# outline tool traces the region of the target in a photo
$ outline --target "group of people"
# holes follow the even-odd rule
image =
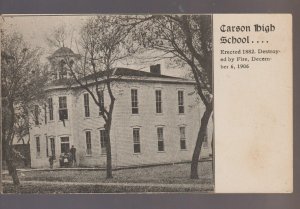
[[[76,149],[73,144],[71,148],[69,151],[70,152],[63,153],[61,154],[59,159],[60,167],[76,167]],[[51,170],[53,168],[54,160],[56,159],[55,156],[50,156],[49,159],[50,166]]]

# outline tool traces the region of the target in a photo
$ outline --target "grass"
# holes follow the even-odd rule
[[[54,193],[58,192],[67,193],[77,193],[82,192],[86,193],[111,192],[171,192],[204,191],[213,191],[212,176],[211,161],[204,162],[200,162],[198,167],[199,179],[189,179],[190,169],[190,164],[183,164],[165,165],[153,167],[128,169],[113,171],[114,179],[106,179],[106,172],[99,170],[66,170],[44,171],[34,171],[19,173],[20,181],[28,181],[32,180],[37,181],[74,182],[78,183],[82,182],[99,183],[143,183],[166,184],[188,184],[199,185],[199,188],[163,188],[155,186],[142,186],[133,188],[129,186],[124,186],[82,185],[75,185],[71,187],[60,185],[48,185],[44,188],[40,185],[31,185],[27,183],[22,185],[18,189],[9,184],[4,184],[4,192],[12,193],[16,192],[27,193]],[[8,180],[12,179],[8,175],[4,175],[2,180]]]
[[[39,185],[27,183],[22,185],[17,188],[8,182],[3,184],[4,189],[3,193],[18,193],[25,194],[23,193],[42,194],[53,194],[76,193],[129,193],[162,192],[199,192],[203,193],[204,192],[206,193],[214,191],[211,185],[202,185],[198,188],[173,188],[154,186],[142,186],[134,187],[122,185],[116,185],[112,186],[104,185],[76,185],[72,186],[66,185],[47,185],[37,184]]]

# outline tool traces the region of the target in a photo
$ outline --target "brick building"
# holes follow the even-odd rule
[[[113,115],[111,134],[112,162],[114,167],[119,167],[152,164],[173,163],[191,160],[200,124],[200,120],[204,110],[203,106],[194,90],[194,82],[190,80],[161,74],[160,65],[150,67],[149,72],[141,71],[125,68],[118,68],[114,70],[113,76],[118,76],[118,81],[114,81],[112,86],[114,95],[116,99]],[[78,166],[87,167],[104,167],[106,163],[106,154],[104,121],[99,114],[99,108],[94,102],[89,94],[79,86],[75,84],[70,88],[63,82],[69,75],[64,70],[53,67],[53,84],[47,88],[47,103],[36,108],[35,126],[30,129],[31,153],[31,164],[32,168],[49,167],[48,157],[55,154],[54,168],[59,166],[58,158],[61,153],[68,152],[73,144],[77,150],[76,155]],[[66,54],[73,56],[75,61],[78,57],[70,49],[60,48],[49,59],[53,66],[59,64],[62,56]],[[212,130],[212,121],[210,121],[208,129],[207,139],[203,144],[201,157],[208,157],[212,152],[211,148]],[[109,104],[109,95],[104,90],[104,106]]]

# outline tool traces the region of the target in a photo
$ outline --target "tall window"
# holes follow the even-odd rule
[[[61,153],[69,153],[70,148],[69,137],[61,137]]]
[[[140,129],[138,128],[134,128],[133,131],[133,139],[134,149],[134,153],[139,153],[141,152],[140,141]]]
[[[103,91],[99,91],[99,104],[100,102],[99,111],[99,115],[101,115],[101,111],[103,111],[104,107],[104,92]]]
[[[86,153],[87,155],[91,155],[92,154],[92,150],[91,137],[91,132],[89,131],[84,132],[86,133]]]
[[[48,144],[48,138],[49,137],[45,136],[46,140],[46,157],[49,157],[49,153]]]
[[[53,102],[52,98],[48,98],[48,104],[49,118],[50,121],[53,120]]]
[[[87,93],[85,94],[84,95],[84,107],[85,117],[90,117],[89,101],[89,94]]]
[[[185,127],[180,127],[180,148],[181,150],[185,150],[186,148],[186,138]]]
[[[66,63],[65,60],[61,60],[60,63],[59,78],[62,79],[67,77],[67,71],[65,67]]]
[[[47,123],[47,106],[48,105],[44,104],[44,119],[46,125]]]
[[[157,129],[158,143],[158,151],[164,151],[164,140],[163,133],[163,129],[162,127],[158,127]]]
[[[62,120],[68,119],[68,113],[67,104],[67,100],[66,96],[62,96],[64,97],[59,97],[59,119]]]
[[[132,110],[132,114],[137,114],[139,113],[138,108],[138,94],[137,89],[131,89],[131,94]]]
[[[100,130],[100,140],[101,150],[101,154],[106,154],[107,152],[107,142],[108,138],[107,131],[103,129],[104,130]]]
[[[50,142],[51,154],[53,156],[55,156],[55,139],[54,138],[50,138]]]
[[[178,90],[178,107],[179,113],[184,113],[184,92],[180,90],[179,92]]]
[[[40,137],[36,137],[36,156],[39,157],[40,155]]]
[[[39,125],[39,109],[38,105],[35,105],[34,108],[34,117],[35,125]]]
[[[161,90],[157,90],[155,91],[156,105],[156,113],[162,113],[162,103]]]

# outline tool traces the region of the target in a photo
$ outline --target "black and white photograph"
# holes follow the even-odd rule
[[[214,153],[212,35],[212,15],[92,15],[86,16],[42,15],[3,15],[1,21],[1,89],[2,111],[2,185],[4,193],[122,193],[185,192],[214,193]]]

